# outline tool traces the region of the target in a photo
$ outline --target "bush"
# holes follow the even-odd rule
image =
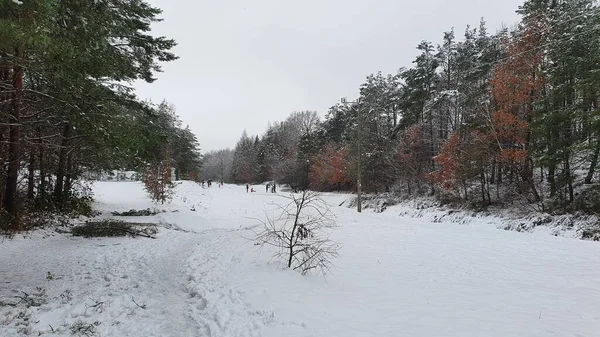
[[[281,208],[281,213],[276,217],[268,217],[263,223],[263,231],[256,233],[257,244],[262,246],[267,245],[276,247],[279,251],[274,256],[283,260],[288,268],[299,271],[304,275],[312,271],[325,275],[331,268],[333,259],[338,256],[339,245],[329,239],[328,230],[335,227],[335,222],[328,206],[316,193],[304,190],[300,196],[292,194],[287,198],[290,202]]]
[[[171,200],[175,185],[172,179],[172,174],[171,170],[172,166],[170,156],[167,155],[165,159],[155,164],[148,165],[144,173],[144,182],[145,188],[151,199],[155,202],[163,204]]]
[[[575,210],[580,210],[586,213],[591,214],[600,214],[600,184],[596,184],[591,187],[587,189],[582,191],[576,198],[571,208]]]
[[[600,227],[596,228],[589,228],[582,231],[582,239],[590,240],[595,241],[600,241]]]
[[[159,211],[153,210],[155,211],[148,209],[140,210],[130,209],[132,210],[121,212],[116,212],[118,211],[111,212],[112,215],[117,216],[151,216],[159,214]]]
[[[71,231],[72,235],[76,236],[80,236],[88,238],[93,237],[111,237],[128,236],[135,237],[140,236],[154,238],[158,232],[156,225],[151,224],[131,223],[118,220],[107,219],[102,221],[89,221],[82,225],[73,227]]]

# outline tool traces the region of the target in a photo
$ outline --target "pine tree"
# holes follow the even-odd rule
[[[8,174],[3,181],[3,207],[9,216],[11,224],[18,224],[18,211],[16,177],[23,163],[27,160],[28,172],[27,199],[45,207],[53,205],[64,208],[71,193],[72,183],[85,169],[107,167],[103,162],[113,154],[136,162],[135,145],[126,133],[134,133],[143,126],[133,122],[132,118],[144,118],[153,108],[137,101],[131,89],[117,83],[139,80],[153,81],[155,72],[160,71],[159,62],[177,59],[169,50],[175,45],[175,41],[162,37],[155,38],[148,34],[151,23],[156,21],[161,11],[142,1],[102,1],[84,2],[72,0],[55,1],[0,1],[0,81],[2,81],[0,107],[9,130],[0,130],[11,135],[9,149],[0,149],[0,157],[10,162]],[[126,130],[120,126],[125,124],[134,127]],[[49,178],[51,173],[57,178],[53,182]],[[26,98],[28,105],[19,104]],[[108,144],[124,146],[112,148]],[[6,89],[9,82],[13,90]],[[11,94],[15,99],[7,99]]]

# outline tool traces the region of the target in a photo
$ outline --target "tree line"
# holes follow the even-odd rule
[[[27,218],[34,210],[71,212],[83,196],[75,185],[85,173],[116,169],[143,170],[168,158],[183,175],[198,178],[200,168],[200,153],[195,135],[179,121],[172,105],[167,103],[155,104],[138,99],[130,85],[135,81],[153,82],[162,62],[169,62],[178,59],[170,50],[176,45],[175,40],[150,35],[150,24],[159,21],[160,10],[141,0],[46,0],[24,1],[0,0],[0,162],[1,229],[18,230],[27,225]]]
[[[356,190],[359,162],[362,188],[368,192],[392,191],[413,196],[426,194],[485,205],[507,201],[519,201],[542,209],[567,210],[575,208],[600,212],[597,166],[600,149],[600,118],[598,104],[600,85],[600,8],[594,0],[528,0],[517,10],[522,19],[514,29],[504,28],[490,35],[482,18],[477,28],[467,26],[461,39],[457,39],[454,29],[445,32],[439,45],[424,40],[417,47],[418,54],[409,68],[402,68],[395,74],[384,75],[380,72],[368,76],[360,88],[360,96],[352,102],[342,101],[331,107],[321,122],[315,112],[294,112],[284,122],[271,124],[261,137],[243,134],[234,149],[220,152],[230,159],[228,181],[239,183],[274,180],[294,187],[318,190]]]

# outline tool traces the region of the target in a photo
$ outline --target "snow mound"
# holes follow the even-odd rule
[[[386,211],[402,217],[418,218],[435,223],[448,223],[464,225],[479,225],[490,226],[500,229],[521,232],[544,233],[549,235],[600,241],[600,219],[594,215],[580,213],[551,215],[547,213],[531,210],[524,210],[515,208],[503,209],[490,208],[489,210],[479,211],[471,209],[465,206],[458,208],[441,204],[439,200],[431,197],[423,197],[406,200],[387,193],[365,195],[362,202],[363,209],[378,213]],[[356,208],[356,197],[346,204],[351,208]]]

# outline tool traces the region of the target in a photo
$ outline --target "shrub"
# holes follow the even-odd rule
[[[158,231],[156,225],[151,224],[131,223],[118,220],[107,219],[102,221],[89,221],[82,225],[73,227],[71,231],[72,235],[76,236],[80,236],[88,238],[93,237],[108,237],[129,236],[133,237],[140,236],[154,238]]]
[[[299,271],[304,275],[310,272],[315,271],[324,275],[331,269],[333,259],[338,256],[339,245],[329,239],[329,230],[335,226],[335,222],[328,206],[315,192],[304,191],[298,196],[292,194],[287,198],[290,202],[281,208],[281,213],[276,217],[267,217],[266,221],[262,221],[263,227],[262,231],[256,233],[257,244],[262,246],[267,245],[276,247],[279,251],[274,255],[285,262],[287,268]]]

